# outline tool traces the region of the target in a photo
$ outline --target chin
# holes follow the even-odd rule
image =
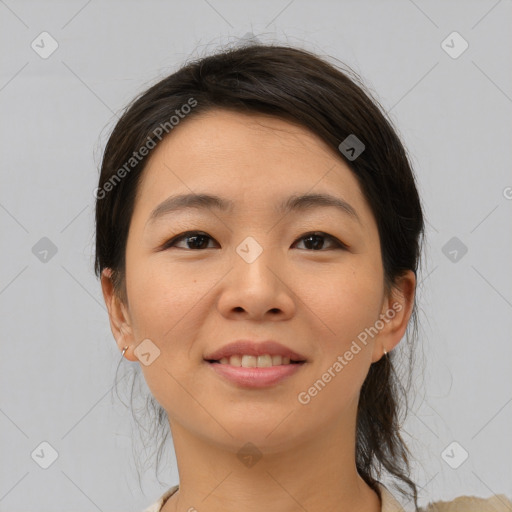
[[[289,415],[290,411],[281,407],[279,414],[262,416],[258,415],[251,416],[246,414],[243,420],[236,421],[232,418],[228,419],[219,418],[219,422],[223,425],[229,434],[223,430],[222,439],[211,439],[211,429],[209,431],[211,442],[218,442],[223,445],[225,449],[236,452],[249,442],[264,454],[278,453],[292,448],[309,437],[314,437],[314,432],[308,437],[308,431],[304,431],[305,424],[295,423],[291,420],[293,414]]]

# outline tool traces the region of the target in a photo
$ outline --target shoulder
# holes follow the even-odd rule
[[[179,487],[179,485],[175,485],[168,490],[160,497],[158,501],[154,503],[150,506],[146,508],[143,512],[160,512],[163,506],[169,497],[177,491]]]
[[[503,494],[499,494],[486,498],[481,498],[473,496],[461,496],[449,501],[440,501],[430,502],[424,507],[420,507],[419,512],[512,512],[512,501]],[[382,484],[378,484],[382,505],[381,512],[404,512],[403,508],[390,491]],[[162,507],[169,497],[177,491],[180,485],[175,485],[165,492],[160,499],[142,512],[161,512]]]
[[[488,498],[482,498],[474,496],[461,496],[449,501],[440,501],[432,502],[419,510],[422,512],[512,512],[512,501],[503,494],[495,495]]]
[[[460,496],[450,501],[440,501],[430,502],[425,506],[419,508],[419,512],[512,512],[512,500],[503,494],[495,495],[488,498],[482,498],[474,496]],[[382,507],[380,512],[404,512],[404,508],[393,495],[384,485],[379,483],[378,485],[381,497]]]

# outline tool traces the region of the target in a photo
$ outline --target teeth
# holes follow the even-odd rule
[[[273,355],[272,358],[272,364],[273,366],[277,365],[281,365],[282,363],[283,357],[279,355]]]
[[[258,358],[254,356],[248,355],[243,355],[241,361],[241,366],[247,368],[253,367],[257,367]]]
[[[221,364],[228,364],[233,366],[249,368],[258,367],[268,367],[282,365],[291,364],[289,357],[285,357],[278,355],[267,355],[254,356],[250,355],[233,355],[228,358],[224,357],[218,362]]]

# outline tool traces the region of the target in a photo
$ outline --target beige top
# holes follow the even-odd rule
[[[472,496],[461,496],[451,501],[447,502],[441,501],[431,502],[425,507],[419,508],[420,512],[512,512],[512,501],[504,495],[500,494],[487,498],[480,498]],[[404,509],[391,493],[384,485],[379,483],[379,490],[381,497],[382,505],[381,512],[404,512]],[[163,494],[158,501],[142,512],[160,512],[167,499],[178,490],[179,485],[175,485]]]

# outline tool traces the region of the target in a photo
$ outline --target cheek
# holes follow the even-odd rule
[[[196,275],[192,270],[166,264],[164,258],[154,258],[154,261],[147,260],[144,264],[131,267],[132,273],[127,272],[127,282],[133,331],[138,342],[148,338],[158,347],[159,355],[149,366],[140,365],[146,382],[153,396],[167,412],[185,418],[190,414],[190,395],[184,390],[190,390],[196,396],[194,377],[198,368],[192,365],[191,358],[196,357],[191,352],[194,348],[194,340],[199,339],[204,318],[209,312],[206,308],[207,294],[216,281],[215,275]],[[192,416],[202,414],[199,409]]]
[[[310,374],[299,391],[297,398],[300,410],[315,418],[316,423],[322,425],[332,425],[342,416],[353,413],[355,418],[360,391],[371,364],[373,342],[371,337],[365,336],[365,330],[374,324],[379,317],[382,295],[382,289],[379,285],[378,275],[366,273],[364,278],[357,271],[348,273],[330,281],[325,287],[325,294],[310,294],[316,296],[315,303],[311,308],[318,316],[317,332],[321,337],[317,345],[321,350]]]
[[[366,264],[358,264],[342,269],[337,269],[330,272],[323,278],[303,284],[303,292],[307,298],[303,301],[308,305],[312,303],[311,309],[318,313],[318,317],[323,321],[330,334],[327,338],[326,347],[330,353],[334,350],[341,350],[361,333],[366,328],[374,324],[379,316],[383,295],[382,274],[377,267]]]
[[[311,409],[322,417],[345,408],[351,403],[357,403],[359,392],[368,372],[371,362],[374,339],[367,334],[367,329],[374,326],[379,317],[383,294],[382,275],[379,271],[379,267],[366,264],[338,274],[324,283],[325,292],[317,295],[317,305],[311,308],[321,320],[323,337],[319,343],[322,352],[314,377],[308,385],[313,386],[318,381],[318,385],[312,391]]]
[[[198,324],[188,319],[195,317],[195,307],[211,288],[215,282],[215,276],[198,274],[188,265],[175,265],[166,264],[165,258],[160,256],[152,259],[148,259],[142,264],[134,263],[131,267],[127,267],[127,291],[130,298],[130,308],[134,328],[139,334],[149,338],[154,337],[162,345],[166,345],[173,340],[181,337],[181,333],[185,330],[189,330],[189,338]]]

